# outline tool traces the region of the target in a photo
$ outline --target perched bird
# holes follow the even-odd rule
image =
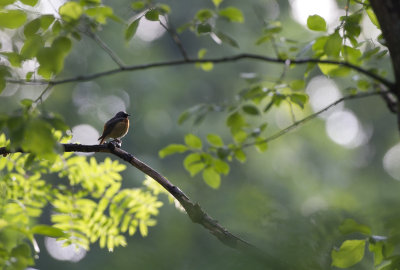
[[[112,118],[105,123],[103,132],[101,136],[100,136],[98,140],[101,140],[99,144],[103,144],[106,139],[110,138],[119,139],[126,135],[128,131],[129,127],[129,121],[128,116],[131,116],[124,111],[120,111]]]

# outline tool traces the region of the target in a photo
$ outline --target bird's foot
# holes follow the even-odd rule
[[[118,139],[114,139],[112,142],[117,148],[121,148],[122,144],[122,141],[121,140],[117,138]]]

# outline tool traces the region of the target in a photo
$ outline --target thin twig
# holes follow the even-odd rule
[[[35,105],[36,104],[40,102],[43,102],[43,96],[55,85],[51,84],[48,84],[47,86],[41,93],[38,97],[38,98],[34,100]]]
[[[188,54],[187,53],[179,37],[175,31],[170,27],[167,26],[160,21],[162,20],[159,20],[160,25],[169,33],[174,42],[177,46],[182,55],[185,60],[189,60]],[[169,24],[168,21],[167,23]]]
[[[388,91],[377,91],[373,92],[362,93],[351,95],[345,96],[337,100],[329,105],[318,111],[302,119],[297,121],[285,128],[279,131],[265,139],[261,141],[254,142],[248,143],[241,145],[241,147],[248,147],[256,145],[254,144],[267,143],[280,137],[284,135],[293,130],[299,126],[304,124],[309,121],[315,118],[319,115],[340,103],[346,100],[349,100],[363,98],[376,95],[388,94],[390,92]]]
[[[241,54],[225,57],[218,58],[200,59],[175,60],[171,61],[160,62],[138,65],[127,66],[92,74],[73,77],[64,79],[48,81],[44,80],[35,80],[31,81],[11,79],[7,79],[7,82],[11,83],[31,85],[40,85],[49,83],[55,85],[76,82],[88,81],[90,80],[123,72],[143,70],[160,67],[166,67],[210,62],[215,64],[222,63],[233,62],[245,59],[256,60],[272,63],[285,64],[289,61],[290,64],[303,64],[312,63],[344,66],[359,72],[385,85],[392,91],[394,91],[394,83],[374,73],[359,66],[354,65],[348,62],[331,60],[325,60],[309,58],[310,59],[284,59],[276,58],[260,55],[243,53]]]
[[[118,66],[122,69],[126,66],[125,65],[123,62],[113,50],[103,41],[101,39],[96,33],[88,31],[86,31],[82,33],[84,33],[91,38],[107,53]]]

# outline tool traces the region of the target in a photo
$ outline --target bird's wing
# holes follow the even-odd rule
[[[113,118],[106,122],[106,125],[105,123],[104,128],[103,133],[99,139],[106,138],[112,131],[117,123],[123,120],[125,118]]]

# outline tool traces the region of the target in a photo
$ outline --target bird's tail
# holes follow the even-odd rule
[[[100,145],[104,143],[105,139],[106,138],[102,136],[97,139],[100,140],[101,140],[99,144]]]

